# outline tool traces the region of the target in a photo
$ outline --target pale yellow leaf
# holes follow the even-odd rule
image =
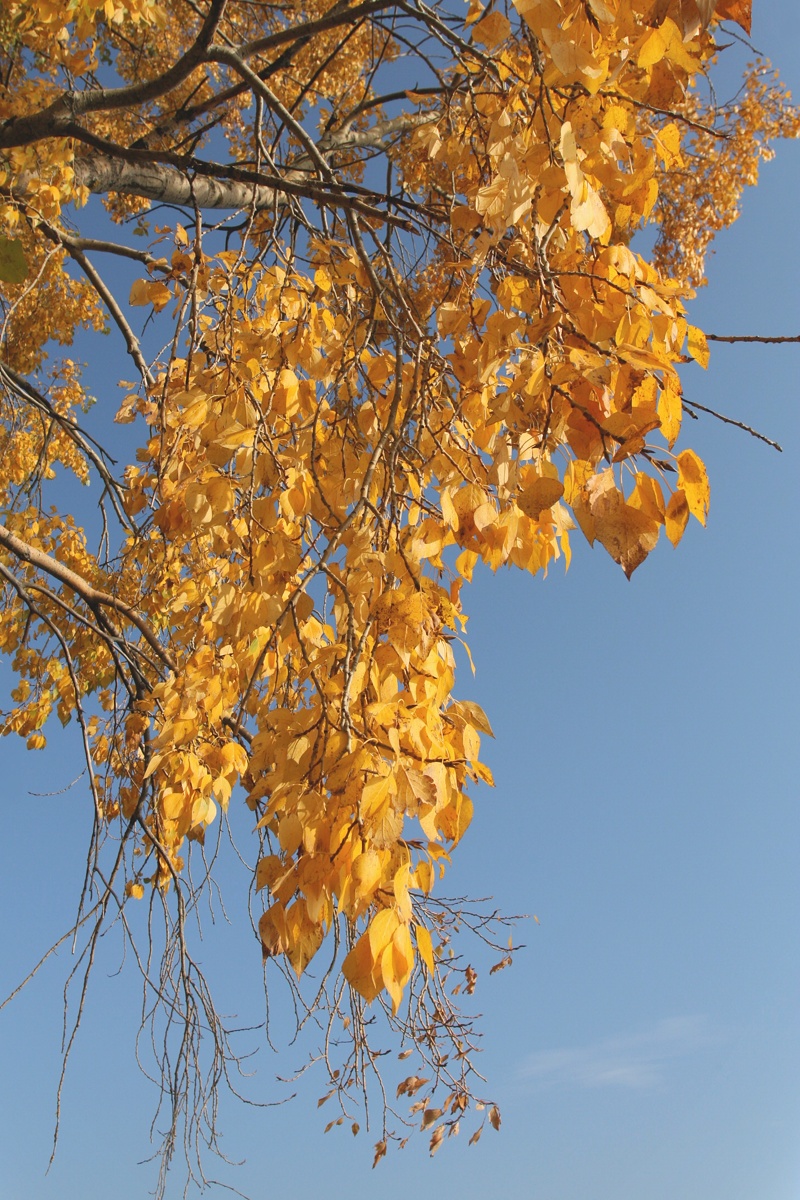
[[[417,923],[415,930],[416,942],[418,952],[430,975],[434,975],[434,959],[432,941],[430,933],[427,928]]]

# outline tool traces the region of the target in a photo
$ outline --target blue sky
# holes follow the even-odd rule
[[[323,1138],[322,1080],[313,1080],[291,1104],[265,1110],[223,1104],[224,1149],[242,1167],[208,1169],[250,1196],[303,1200],[311,1195],[401,1198],[414,1193],[534,1200],[792,1200],[800,1196],[800,1013],[797,629],[800,414],[800,347],[713,346],[710,370],[687,367],[687,390],[703,403],[757,427],[784,445],[783,455],[711,419],[691,424],[685,439],[706,460],[713,486],[708,529],[693,524],[677,551],[664,543],[629,583],[606,555],[577,544],[569,573],[557,566],[545,580],[476,572],[468,636],[478,675],[461,666],[458,694],[479,700],[497,733],[485,751],[497,785],[478,794],[475,821],[450,877],[450,890],[492,896],[504,911],[537,914],[518,931],[527,946],[510,969],[480,980],[476,1001],[484,1016],[483,1071],[503,1113],[503,1128],[468,1150],[464,1134],[429,1161],[424,1138],[371,1171],[371,1139],[336,1130]],[[63,985],[70,957],[62,952],[0,1017],[0,1199],[9,1200],[139,1200],[155,1183],[147,1139],[156,1094],[134,1065],[138,994],[112,936],[104,948],[64,1091],[60,1150],[49,1174]],[[4,995],[67,924],[74,905],[90,811],[80,786],[62,791],[81,768],[69,739],[54,732],[51,754],[32,755],[8,738],[0,745],[5,781],[0,877],[6,927],[0,983]],[[756,190],[745,194],[741,221],[721,237],[692,318],[711,333],[800,333],[800,255],[796,223],[800,178],[800,144],[782,144]],[[227,1009],[256,1022],[260,1013],[260,964],[247,931],[220,921],[208,928],[207,957]],[[794,5],[756,0],[753,37],[800,99],[800,14]],[[276,1056],[262,1048],[250,1091],[267,1102],[283,1094],[273,1078],[301,1065],[300,1053]],[[183,1179],[176,1173],[168,1199],[182,1195]]]

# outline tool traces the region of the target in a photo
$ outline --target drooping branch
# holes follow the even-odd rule
[[[132,524],[123,507],[123,492],[119,482],[115,480],[103,458],[104,452],[101,446],[86,434],[72,417],[57,411],[45,396],[7,364],[0,360],[0,381],[20,397],[31,404],[51,421],[57,424],[64,430],[88,461],[94,465],[110,496],[116,513],[123,527],[131,529]]]
[[[154,378],[143,355],[140,344],[112,291],[99,274],[94,266],[78,246],[68,240],[62,240],[58,231],[45,222],[42,229],[48,237],[57,244],[63,244],[72,258],[79,265],[101,299],[123,336],[128,352],[140,374],[145,387],[153,386]]]
[[[149,625],[131,605],[107,593],[95,588],[81,576],[43,551],[37,549],[18,537],[5,527],[0,524],[0,544],[18,559],[35,567],[74,591],[90,609],[109,608],[123,616],[134,625],[165,665],[176,672],[177,665],[172,655],[161,643]]]

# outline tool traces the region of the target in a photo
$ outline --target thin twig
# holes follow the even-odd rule
[[[781,453],[783,449],[781,445],[744,423],[724,415],[695,401],[683,398],[682,405],[689,410],[696,409],[712,416],[722,422],[736,427],[748,433],[755,438],[764,442]]]
[[[771,336],[749,335],[736,335],[726,336],[707,333],[706,336],[707,340],[725,343],[750,343],[777,344],[796,343],[800,342],[800,335],[792,336]]]

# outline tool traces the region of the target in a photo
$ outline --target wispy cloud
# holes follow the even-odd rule
[[[522,1077],[550,1085],[569,1085],[587,1088],[620,1087],[632,1089],[646,1089],[660,1084],[669,1061],[693,1054],[717,1039],[709,1032],[706,1019],[701,1016],[685,1016],[662,1020],[648,1028],[626,1035],[603,1038],[589,1045],[538,1052],[528,1058],[521,1068]]]

